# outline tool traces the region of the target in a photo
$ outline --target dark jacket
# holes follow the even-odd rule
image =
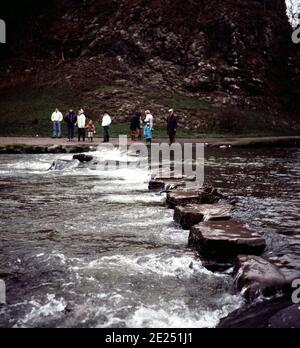
[[[70,125],[75,125],[76,121],[77,121],[77,117],[74,112],[68,112],[65,117],[64,119],[67,124]]]
[[[135,131],[140,128],[140,118],[138,114],[134,114],[130,119],[130,129],[131,131]]]
[[[177,120],[175,115],[174,114],[167,116],[167,130],[168,134],[172,133],[171,134],[176,132],[177,126]]]

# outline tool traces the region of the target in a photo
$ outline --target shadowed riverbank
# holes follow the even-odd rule
[[[102,140],[97,137],[92,144],[88,141],[84,142],[77,142],[77,140],[70,142],[65,139],[42,138],[38,137],[34,138],[26,137],[0,137],[0,153],[5,154],[23,154],[64,153],[77,153],[82,152],[95,151],[98,145],[102,144]],[[281,137],[268,137],[224,138],[192,138],[188,139],[182,138],[177,139],[177,142],[181,144],[188,143],[203,143],[210,147],[243,147],[248,148],[271,147],[300,147],[300,136],[283,136]],[[169,140],[160,138],[161,139],[154,139],[154,143],[167,143]],[[118,139],[116,138],[111,139],[111,144],[118,145]],[[128,139],[129,144],[133,142]]]

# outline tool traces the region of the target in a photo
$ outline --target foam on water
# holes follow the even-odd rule
[[[242,302],[241,298],[238,296],[228,296],[228,294],[224,294],[221,299],[221,304],[220,308],[213,311],[207,310],[203,310],[196,312],[188,308],[183,300],[175,300],[168,303],[161,301],[158,306],[146,307],[142,306],[128,319],[127,323],[128,327],[137,328],[212,328],[216,326],[222,318],[226,317],[231,312],[241,306]]]
[[[193,257],[179,253],[173,256],[168,254],[170,252],[161,252],[163,253],[156,254],[152,253],[138,256],[118,254],[111,256],[105,256],[103,257],[85,264],[82,262],[74,267],[73,270],[86,269],[100,270],[113,269],[117,270],[119,272],[125,271],[126,272],[132,272],[146,274],[156,274],[162,277],[174,277],[181,276],[179,277],[189,278],[198,274],[205,274],[214,277],[222,277],[222,275],[213,274],[213,273],[204,268],[199,260],[195,260]]]
[[[45,304],[43,304],[33,299],[28,303],[31,308],[30,312],[25,315],[24,318],[21,318],[14,327],[17,328],[35,327],[41,325],[43,321],[47,318],[52,317],[53,319],[56,315],[60,315],[64,310],[66,306],[66,303],[62,297],[57,299],[55,294],[47,294],[47,300]]]

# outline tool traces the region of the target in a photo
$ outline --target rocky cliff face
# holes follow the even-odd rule
[[[125,121],[129,113],[140,108],[152,108],[157,116],[164,114],[167,107],[172,106],[178,110],[181,126],[203,130],[220,129],[238,131],[246,127],[255,129],[257,125],[274,129],[297,127],[300,121],[295,116],[299,108],[296,102],[298,74],[295,48],[290,40],[291,30],[286,13],[285,0],[226,0],[222,1],[188,0],[167,0],[162,2],[157,0],[96,0],[92,1],[70,0],[49,2],[47,8],[36,5],[36,11],[33,18],[30,12],[24,20],[27,30],[21,43],[18,35],[12,36],[12,42],[3,54],[4,62],[1,68],[2,77],[0,87],[5,88],[26,82],[33,86],[66,90],[70,93],[78,95],[93,116],[105,110],[110,112],[121,121]]]

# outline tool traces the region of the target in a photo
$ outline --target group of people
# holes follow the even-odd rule
[[[96,135],[95,126],[93,120],[89,120],[88,122],[83,109],[79,110],[77,116],[72,108],[70,109],[64,117],[57,107],[51,116],[51,120],[53,124],[53,131],[52,138],[61,138],[62,133],[61,130],[61,124],[63,119],[67,125],[68,142],[74,140],[75,126],[78,130],[78,143],[82,139],[85,143],[86,133],[87,130],[88,134],[88,139],[93,143],[95,133]],[[112,122],[111,118],[108,114],[104,114],[102,119],[102,123],[104,138],[104,142],[109,142],[110,138],[109,133],[109,127]]]
[[[142,140],[142,133],[144,136],[145,141],[146,139],[147,144],[151,144],[153,136],[154,126],[154,118],[150,111],[146,109],[145,114],[145,119],[143,120],[141,112],[137,112],[133,114],[130,120],[130,128],[131,140],[135,142],[136,138],[140,141]],[[169,109],[167,119],[166,117],[167,127],[167,131],[169,138],[169,143],[171,144],[175,142],[175,140],[177,129],[177,118],[175,114],[173,109]]]
[[[95,131],[95,124],[91,119],[88,123],[83,109],[79,109],[77,116],[72,108],[70,109],[64,117],[57,107],[50,118],[53,124],[53,138],[61,138],[62,133],[61,130],[61,124],[64,120],[67,125],[68,141],[72,141],[74,137],[74,131],[76,126],[78,130],[78,142],[82,140],[85,141],[86,135],[86,129],[88,133],[88,138],[90,142],[93,142]],[[148,145],[151,144],[153,138],[154,126],[154,118],[150,111],[151,110],[146,110],[144,120],[141,112],[135,112],[130,119],[130,130],[131,140],[134,141],[137,139],[141,141],[143,135]],[[177,130],[177,118],[173,109],[169,109],[166,120],[169,139],[170,144],[174,144]],[[103,142],[108,143],[110,140],[110,135],[109,131],[112,120],[108,114],[104,114],[102,119],[103,137]]]

